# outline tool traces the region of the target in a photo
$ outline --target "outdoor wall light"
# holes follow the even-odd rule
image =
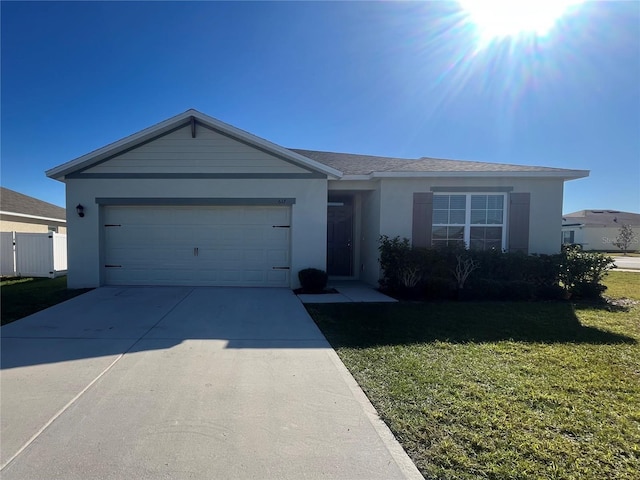
[[[79,217],[83,217],[85,216],[84,211],[84,206],[80,204],[78,204],[76,208],[77,213]]]

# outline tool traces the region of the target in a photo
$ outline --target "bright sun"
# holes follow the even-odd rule
[[[581,2],[576,0],[458,0],[472,24],[474,24],[483,43],[489,43],[498,39],[526,34],[540,36],[545,36],[552,28],[556,22],[565,12],[571,6]]]

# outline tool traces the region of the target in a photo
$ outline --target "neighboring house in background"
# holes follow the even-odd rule
[[[426,158],[403,159],[284,148],[194,110],[190,110],[46,172],[48,176],[66,183],[68,205],[82,206],[85,216],[69,215],[69,264],[68,283],[71,288],[105,285],[207,285],[297,287],[299,270],[309,267],[324,269],[333,276],[376,284],[380,276],[378,244],[381,235],[408,237],[416,247],[464,242],[472,248],[494,248],[531,253],[559,252],[564,181],[588,176],[588,171]]]
[[[62,233],[66,233],[66,212],[64,208],[37,199],[0,186],[0,232],[6,232],[35,233],[46,233],[51,232]]]
[[[579,244],[584,250],[607,251],[613,252],[621,251],[614,243],[620,232],[621,225],[630,225],[636,236],[629,250],[632,251],[640,249],[640,214],[613,210],[583,210],[564,215],[562,225],[562,244]]]

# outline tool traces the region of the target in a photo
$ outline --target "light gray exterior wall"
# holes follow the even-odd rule
[[[368,192],[362,196],[362,224],[361,255],[360,264],[361,266],[360,279],[372,285],[377,285],[380,277],[379,254],[378,248],[380,235],[381,235],[380,224],[381,196],[380,183],[376,183],[376,189]]]
[[[85,215],[82,219],[74,213],[68,216],[68,260],[69,264],[68,283],[69,288],[96,287],[102,285],[101,238],[102,227],[101,208],[96,202],[96,198],[167,198],[167,204],[171,204],[171,198],[271,198],[275,199],[294,198],[296,203],[292,207],[291,242],[291,288],[298,287],[297,271],[309,267],[326,269],[326,218],[327,181],[323,179],[118,179],[68,179],[66,183],[67,205],[82,204],[85,208]]]
[[[560,248],[560,234],[562,219],[563,179],[523,179],[503,177],[481,178],[471,178],[457,177],[455,178],[408,179],[382,179],[381,186],[380,234],[385,235],[412,238],[412,205],[414,192],[429,192],[433,188],[439,189],[449,187],[453,189],[490,188],[498,187],[515,192],[529,192],[531,195],[529,253],[557,253]]]
[[[527,179],[508,177],[467,178],[463,177],[446,178],[410,178],[395,179],[389,178],[366,181],[329,181],[330,191],[347,190],[368,190],[362,194],[361,215],[361,242],[359,263],[361,280],[376,286],[380,276],[378,244],[381,235],[412,238],[413,210],[413,193],[418,192],[427,192],[450,188],[455,191],[470,191],[464,189],[481,189],[486,186],[487,191],[526,192],[531,193],[529,236],[529,253],[557,253],[560,248],[560,237],[562,218],[563,180],[554,178],[546,179]]]
[[[577,226],[564,226],[561,231],[574,231],[574,243],[582,246],[584,250],[606,251],[613,252],[622,252],[619,248],[614,245],[619,234],[619,228],[590,226],[581,227]],[[640,250],[640,227],[631,227],[636,236],[629,248],[630,251],[636,250]]]
[[[268,172],[289,174],[308,173],[307,170],[275,157],[267,153],[204,127],[198,124],[196,138],[192,138],[190,126],[186,126],[90,168],[82,172],[87,174],[158,173],[201,173],[234,174],[243,173],[247,174]]]

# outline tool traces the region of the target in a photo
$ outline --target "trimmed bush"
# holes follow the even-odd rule
[[[326,272],[322,270],[313,268],[309,268],[298,271],[298,277],[302,288],[305,292],[312,293],[321,293],[326,287],[328,280],[328,276]]]
[[[602,281],[611,269],[615,268],[613,258],[597,252],[585,252],[578,246],[563,247],[562,256],[559,272],[559,279],[564,287],[571,295],[582,298],[598,298],[606,290],[606,286],[602,285]]]
[[[586,252],[575,246],[564,248],[560,254],[548,255],[526,255],[522,253],[508,253],[497,250],[482,251],[466,250],[460,246],[429,248],[412,248],[407,238],[381,236],[380,242],[380,260],[383,276],[380,280],[381,288],[398,297],[408,299],[419,299],[448,300],[453,298],[483,300],[550,300],[565,299],[571,296],[578,298],[597,298],[604,292],[603,279],[614,266],[613,259],[600,253]],[[462,260],[471,262],[474,267],[462,287],[456,276],[456,268]]]

